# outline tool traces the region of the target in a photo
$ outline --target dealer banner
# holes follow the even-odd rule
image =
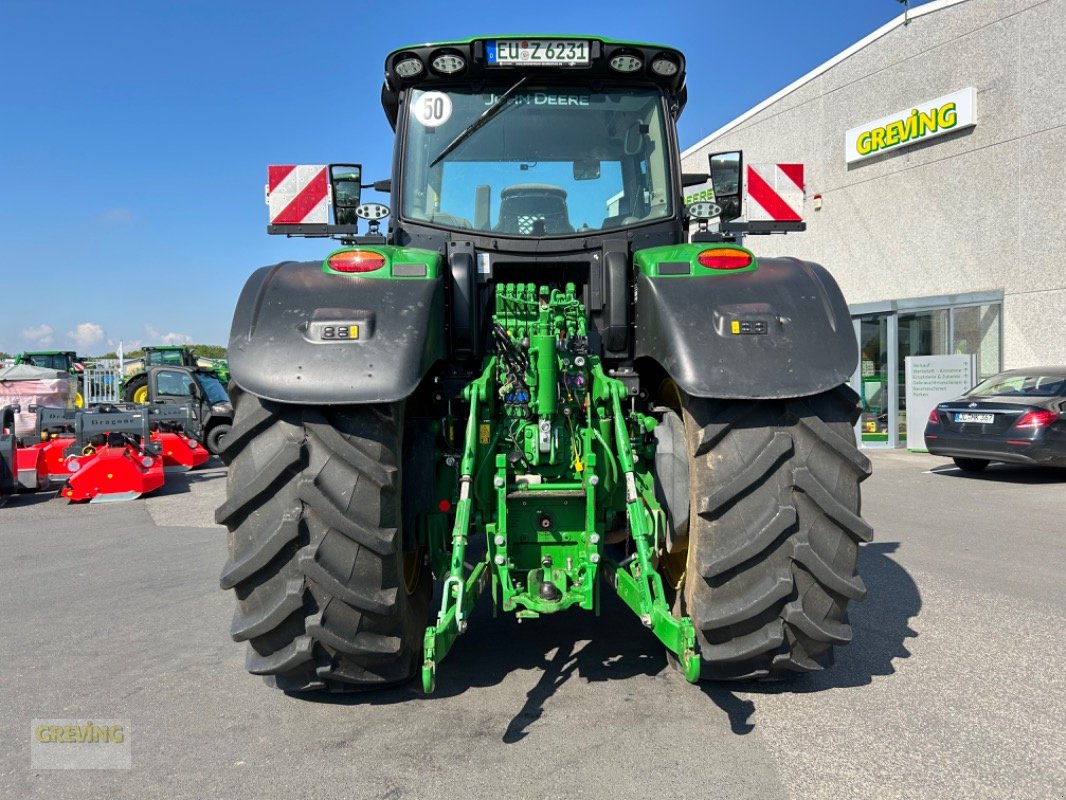
[[[845,159],[848,164],[921,141],[927,141],[976,124],[976,88],[969,87],[935,99],[918,103],[909,108],[848,130],[845,135]]]

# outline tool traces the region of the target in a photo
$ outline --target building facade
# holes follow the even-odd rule
[[[1008,368],[1066,363],[1066,0],[936,0],[907,12],[682,153],[685,172],[706,172],[709,153],[742,149],[746,163],[804,163],[806,232],[784,236],[748,236],[743,243],[759,255],[793,255],[822,263],[835,275],[851,307],[862,357],[853,382],[864,402],[863,439],[868,444],[898,445],[905,439],[906,413],[903,403],[904,358],[909,355],[974,354],[979,377]]]

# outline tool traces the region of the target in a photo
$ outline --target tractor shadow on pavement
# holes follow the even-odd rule
[[[895,674],[895,660],[911,657],[905,641],[918,635],[910,626],[910,620],[919,613],[922,603],[918,587],[907,571],[889,556],[900,547],[897,541],[875,542],[860,548],[859,572],[868,590],[866,600],[849,605],[849,618],[853,635],[852,643],[835,650],[836,662],[824,671],[797,676],[794,680],[777,682],[701,683],[702,691],[728,715],[734,734],[745,735],[755,728],[751,720],[759,695],[797,694],[870,685],[874,677]]]
[[[345,704],[391,704],[416,700],[431,702],[502,683],[510,675],[530,669],[541,673],[502,735],[504,743],[515,743],[526,737],[528,727],[540,718],[547,703],[565,683],[575,678],[589,682],[622,681],[640,676],[655,677],[670,669],[664,649],[622,602],[604,587],[600,617],[577,610],[520,623],[510,615],[492,619],[490,605],[483,597],[470,621],[468,632],[459,638],[447,658],[438,667],[436,692],[428,697],[422,694],[417,681],[386,691],[352,695],[301,695],[302,699]],[[781,683],[702,683],[698,689],[727,715],[732,731],[742,736],[755,728],[751,721],[756,701],[740,695],[802,693],[868,685],[874,676],[894,674],[894,659],[909,657],[905,639],[918,635],[909,626],[910,619],[920,611],[921,601],[917,586],[906,571],[888,556],[899,546],[896,542],[879,542],[862,547],[859,568],[869,591],[866,601],[849,607],[855,641],[837,652],[837,663],[828,670]],[[684,687],[684,678],[677,672],[661,677]]]
[[[226,471],[224,467],[216,466],[215,462],[210,462],[199,468],[182,472],[167,473],[164,485],[147,496],[154,498],[190,493],[193,485],[226,479]]]
[[[312,693],[298,695],[301,699],[332,703],[377,705],[410,702],[415,698],[428,702],[459,696],[468,691],[499,685],[510,675],[533,669],[542,672],[535,686],[527,692],[527,700],[508,727],[503,741],[516,741],[524,736],[523,727],[540,716],[545,702],[566,682],[575,676],[590,682],[627,679],[638,675],[655,676],[669,666],[661,645],[618,598],[605,587],[601,596],[600,617],[578,609],[519,623],[511,614],[492,619],[491,604],[483,595],[471,616],[468,631],[458,639],[447,657],[438,666],[436,691],[428,696],[422,693],[418,678],[400,688],[363,694],[335,695]],[[440,602],[437,595],[430,607]]]

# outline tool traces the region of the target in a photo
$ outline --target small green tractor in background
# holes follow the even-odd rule
[[[223,386],[227,385],[230,379],[228,363],[225,359],[214,359],[198,356],[190,347],[183,345],[164,345],[143,347],[143,356],[126,362],[122,388],[122,397],[126,402],[147,403],[148,393],[147,369],[153,366],[180,366],[210,370],[216,373]]]
[[[15,358],[15,365],[24,364],[67,372],[77,378],[78,385],[75,403],[78,408],[82,408],[85,404],[84,399],[85,395],[83,382],[84,364],[74,351],[35,351],[19,353]]]
[[[466,630],[478,597],[487,594],[495,609],[528,620],[556,613],[599,612],[604,589],[615,592],[667,651],[686,679],[773,679],[823,668],[851,637],[846,606],[866,593],[856,569],[859,544],[872,536],[860,513],[860,484],[871,468],[856,446],[857,396],[848,386],[859,355],[847,306],[832,276],[818,264],[787,258],[757,258],[735,240],[754,227],[740,219],[741,155],[712,155],[708,173],[683,174],[675,124],[686,103],[684,56],[671,47],[590,37],[486,37],[401,48],[386,57],[382,102],[396,134],[393,178],[371,186],[391,193],[391,206],[360,202],[358,165],[328,165],[335,222],[307,221],[294,205],[272,216],[271,233],[339,238],[341,247],[317,260],[261,268],[249,278],[236,307],[229,346],[235,419],[221,456],[229,465],[227,498],[215,516],[231,533],[220,584],[237,598],[231,637],[248,644],[246,668],[284,691],[350,691],[396,684],[420,675],[425,691],[433,691],[441,661]],[[307,199],[294,166],[270,168],[268,193]],[[683,206],[683,189],[713,180],[717,202]]]

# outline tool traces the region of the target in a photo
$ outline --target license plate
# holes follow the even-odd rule
[[[988,413],[975,413],[961,412],[955,414],[955,422],[964,423],[977,423],[988,424],[994,422],[994,414]]]
[[[486,43],[486,55],[488,64],[495,66],[528,65],[538,66],[589,65],[589,42],[580,40],[494,40]]]

